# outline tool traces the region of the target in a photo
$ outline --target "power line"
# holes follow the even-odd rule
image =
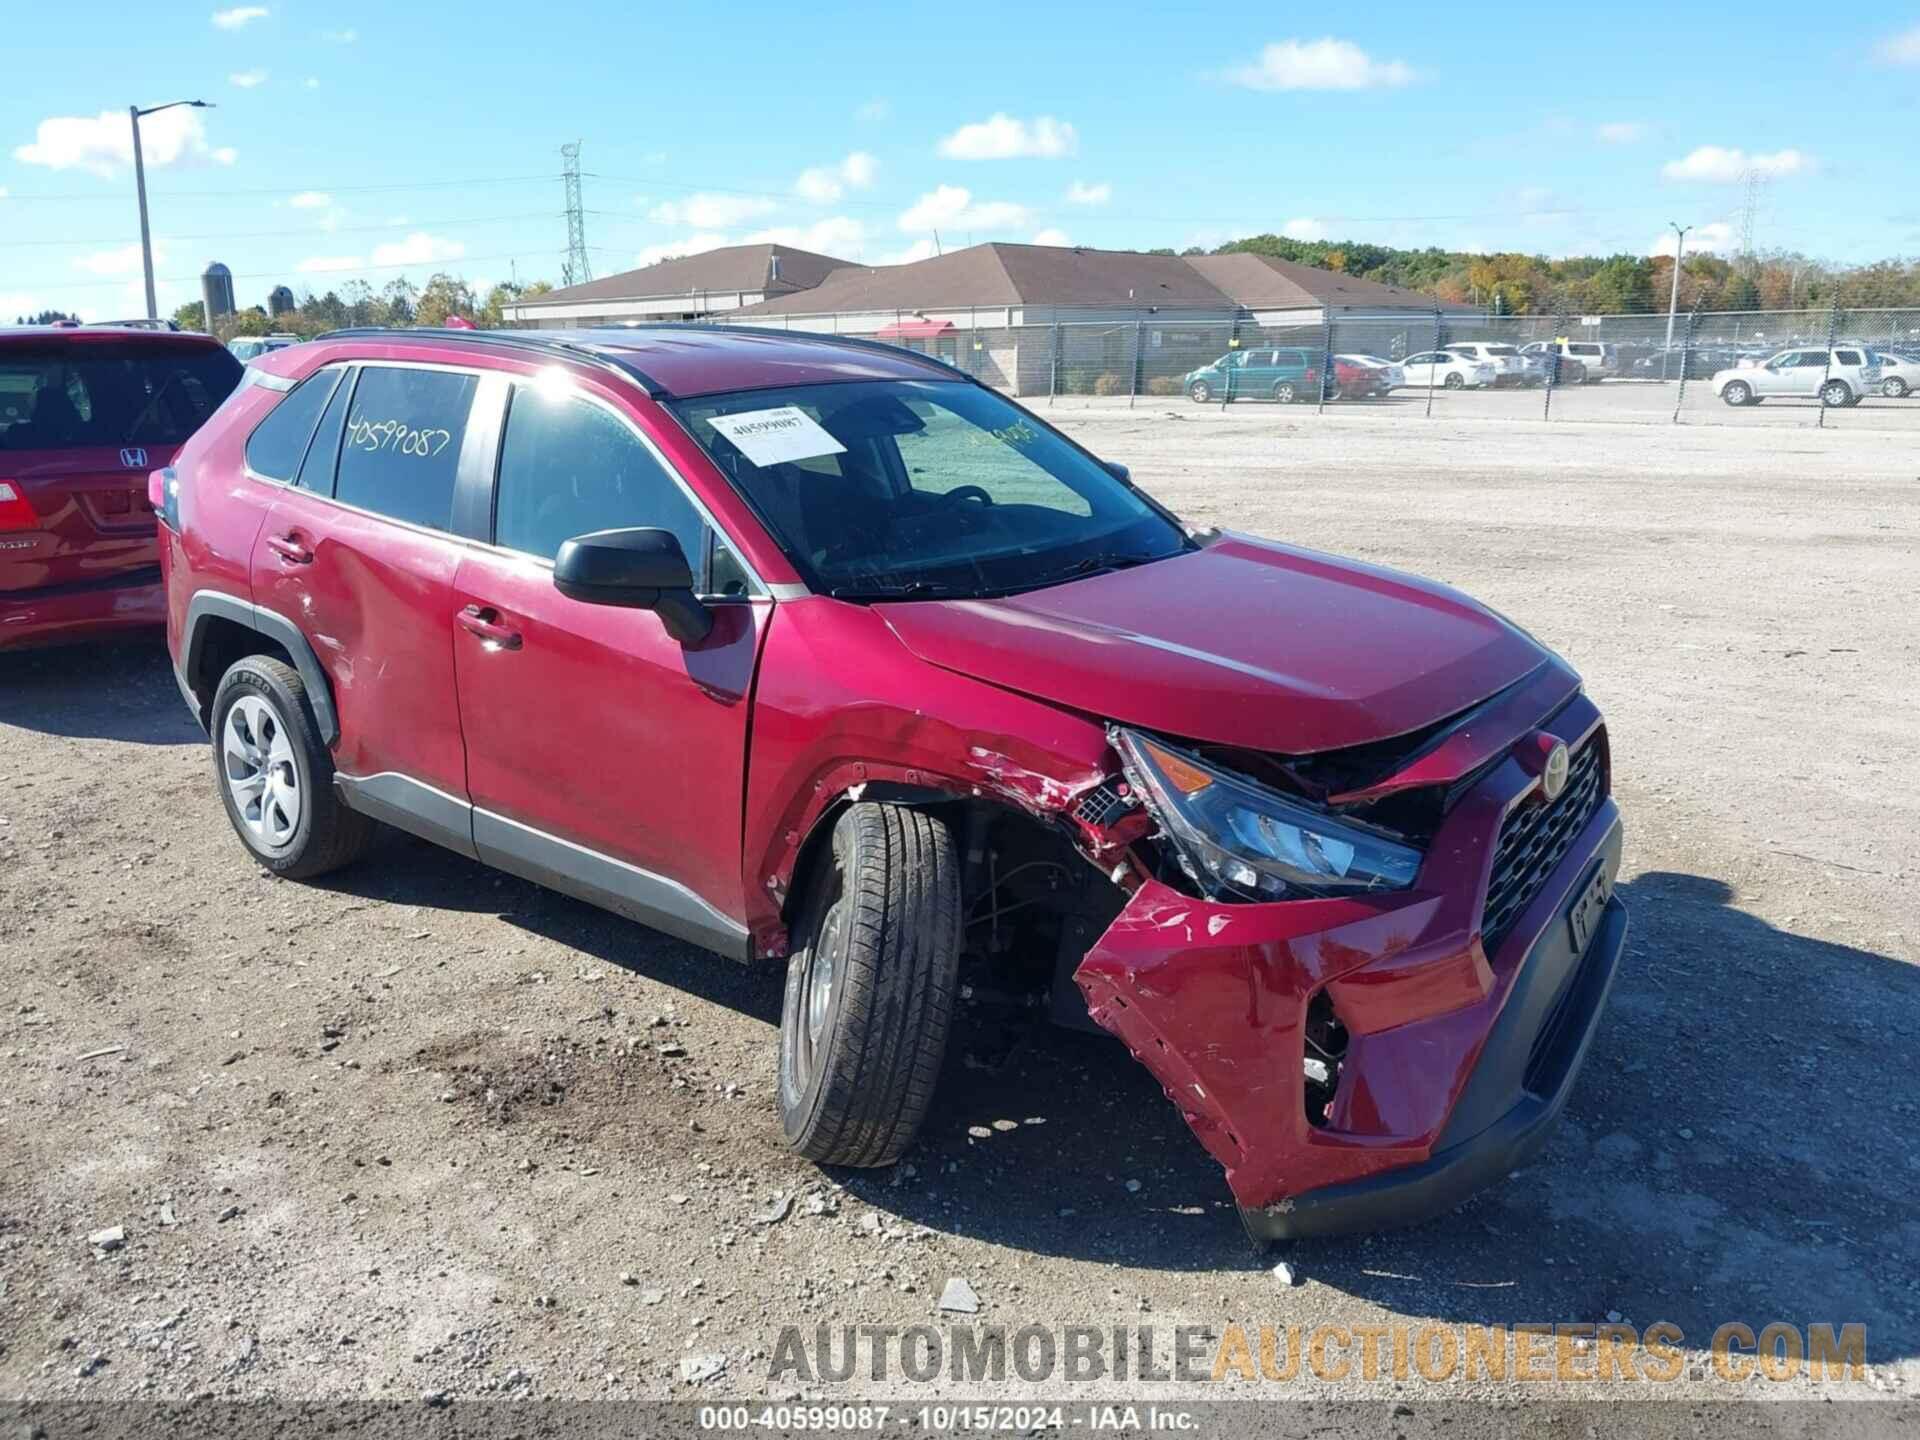
[[[503,184],[550,183],[557,177],[552,171],[535,175],[501,176],[344,186],[316,183],[284,187],[260,187],[210,190],[149,190],[152,199],[282,196],[316,192],[335,194],[390,193]],[[104,203],[124,203],[125,195],[117,193],[88,192],[13,192],[7,197],[10,202],[33,201],[96,201]]]
[[[552,218],[555,212],[544,210],[510,215],[418,220],[405,220],[358,226],[340,226],[329,229],[310,228],[244,232],[224,230],[213,232],[153,237],[156,244],[274,238],[303,238],[317,241],[336,235],[503,223]],[[0,240],[0,248],[38,248],[87,245],[112,245],[126,242],[123,235],[108,238],[41,240]]]

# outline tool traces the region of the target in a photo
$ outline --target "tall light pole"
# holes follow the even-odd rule
[[[1662,379],[1667,378],[1667,368],[1671,351],[1676,314],[1681,262],[1684,250],[1684,235],[1695,226],[1682,226],[1675,222],[1669,222],[1676,235],[1676,247],[1665,344],[1662,361]]]
[[[139,123],[142,117],[180,106],[195,108],[213,108],[210,102],[193,100],[172,102],[158,106],[144,108],[136,106],[129,107],[139,209],[147,318],[158,319],[148,211]]]

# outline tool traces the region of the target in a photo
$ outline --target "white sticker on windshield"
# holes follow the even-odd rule
[[[846,448],[814,420],[795,405],[777,408],[715,416],[709,420],[715,430],[728,438],[757,466],[763,467],[845,452]]]

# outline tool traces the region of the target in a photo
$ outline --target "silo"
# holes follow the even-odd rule
[[[294,295],[289,286],[281,285],[273,288],[268,297],[268,311],[271,316],[277,318],[291,312],[296,308]]]
[[[212,333],[218,318],[233,313],[235,308],[231,270],[223,263],[213,262],[203,271],[202,282],[204,313],[208,332]]]

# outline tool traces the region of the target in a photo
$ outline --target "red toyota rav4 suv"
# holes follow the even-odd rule
[[[0,329],[0,648],[78,639],[107,630],[160,625],[165,613],[147,478],[236,389],[243,367],[211,337],[115,327]]]
[[[219,797],[251,857],[280,875],[308,877],[353,860],[382,821],[740,960],[787,960],[777,1091],[789,1143],[823,1163],[885,1164],[912,1140],[939,1072],[962,960],[1049,987],[1060,1018],[1104,1026],[1146,1064],[1217,1159],[1255,1235],[1283,1236],[1412,1221],[1505,1173],[1542,1143],[1588,1047],[1624,944],[1625,910],[1611,892],[1621,850],[1604,726],[1574,672],[1517,628],[1453,591],[1406,576],[1246,536],[1190,531],[1108,465],[1012,402],[937,361],[869,342],[732,328],[645,327],[615,332],[347,332],[260,359],[251,382],[156,480],[177,678],[211,735]]]

